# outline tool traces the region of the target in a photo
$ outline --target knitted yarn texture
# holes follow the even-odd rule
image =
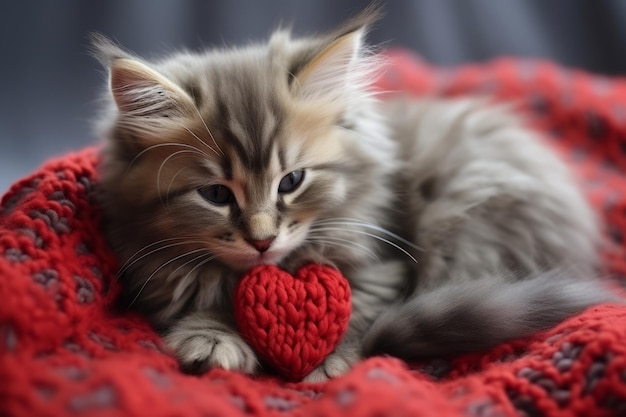
[[[351,308],[349,283],[337,270],[321,265],[308,265],[298,270],[294,276],[272,265],[263,265],[256,267],[244,276],[238,285],[235,297],[235,315],[240,330],[248,342],[267,363],[289,381],[299,381],[311,372],[327,355],[331,353],[347,329]]]
[[[449,358],[435,358],[410,365],[392,358],[374,358],[363,361],[345,375],[323,384],[292,383],[274,375],[253,377],[217,369],[200,376],[185,375],[147,322],[136,314],[112,309],[120,288],[114,277],[119,266],[100,230],[101,213],[93,197],[97,186],[98,150],[88,149],[53,160],[11,187],[0,202],[0,416],[195,416],[440,416],[626,416],[626,306],[602,305],[588,310],[530,338],[508,342],[485,351]],[[574,169],[599,215],[607,224],[602,273],[613,278],[617,288],[626,282],[625,234],[626,224],[626,79],[602,77],[564,68],[545,61],[507,59],[449,69],[430,66],[409,52],[389,51],[391,65],[378,86],[385,91],[403,91],[417,95],[455,96],[479,93],[500,100],[516,100],[533,128],[540,130]]]

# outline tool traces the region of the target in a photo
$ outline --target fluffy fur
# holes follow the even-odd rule
[[[593,279],[599,233],[595,217],[565,166],[504,107],[491,107],[479,100],[376,100],[369,87],[380,62],[362,43],[367,26],[378,16],[371,8],[328,35],[293,40],[288,31],[278,30],[266,44],[196,53],[182,52],[152,64],[128,53],[100,36],[94,42],[99,57],[108,69],[111,104],[101,122],[106,141],[101,186],[107,234],[123,263],[119,276],[125,286],[125,305],[142,311],[162,333],[184,368],[197,373],[214,366],[254,373],[259,367],[254,353],[235,330],[231,301],[233,288],[243,271],[259,263],[276,263],[291,271],[310,261],[334,265],[349,279],[353,292],[353,312],[348,333],[335,352],[307,378],[313,382],[341,374],[364,355],[389,353],[409,360],[432,354],[452,354],[482,348],[548,327],[590,305],[612,298]]]

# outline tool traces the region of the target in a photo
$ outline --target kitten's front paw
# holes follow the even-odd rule
[[[165,337],[166,344],[174,351],[183,370],[190,373],[202,373],[211,368],[219,367],[228,370],[240,371],[249,374],[254,374],[258,365],[257,357],[251,347],[238,335],[228,331],[208,328],[204,329],[191,329],[177,328]]]
[[[332,378],[338,377],[348,372],[355,363],[360,359],[360,355],[356,351],[356,349],[339,349],[332,353],[308,375],[304,378],[303,382],[314,383],[324,382]]]

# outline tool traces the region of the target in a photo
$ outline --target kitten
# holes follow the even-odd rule
[[[108,69],[111,104],[101,123],[107,141],[103,156],[101,188],[107,236],[123,263],[120,273],[127,305],[143,312],[161,333],[185,370],[199,373],[213,366],[255,374],[259,367],[256,355],[236,331],[231,295],[239,277],[255,264],[277,264],[290,271],[310,262],[334,265],[348,278],[354,295],[350,329],[339,346],[306,380],[319,381],[345,373],[361,357],[387,353],[409,360],[481,349],[549,327],[593,304],[612,298],[592,280],[600,230],[593,213],[563,163],[504,107],[491,107],[479,100],[377,100],[369,88],[381,61],[364,44],[366,29],[378,16],[371,8],[328,35],[293,40],[287,30],[276,30],[267,44],[197,53],[181,52],[153,64],[127,53],[103,37],[95,37],[96,52]]]

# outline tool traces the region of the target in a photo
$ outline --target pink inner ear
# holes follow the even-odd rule
[[[346,279],[335,269],[325,266],[310,264],[298,270],[295,277],[273,265],[263,265],[255,267],[242,278],[235,293],[235,315],[240,330],[245,339],[266,362],[288,380],[299,381],[307,375],[332,352],[347,330],[351,309],[350,288]]]

